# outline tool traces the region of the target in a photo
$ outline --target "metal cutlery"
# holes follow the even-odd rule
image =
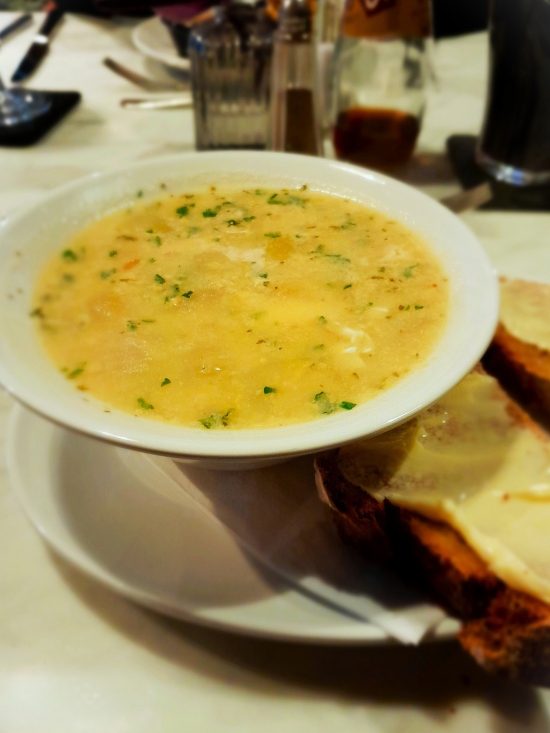
[[[11,78],[11,82],[21,82],[25,80],[34,73],[49,50],[50,40],[50,36],[55,28],[61,20],[64,14],[61,10],[56,9],[49,12],[28,50]]]
[[[0,31],[0,45],[4,42],[13,34],[22,29],[29,24],[32,20],[32,14],[27,13],[20,16],[15,20],[7,26]]]
[[[109,70],[122,77],[134,84],[148,91],[170,91],[187,90],[186,85],[176,81],[161,81],[144,76],[128,68],[108,57],[103,59],[103,63]]]
[[[120,101],[121,106],[128,109],[147,110],[185,109],[190,109],[193,105],[191,94],[187,92],[176,98],[153,99],[137,98],[125,98]]]

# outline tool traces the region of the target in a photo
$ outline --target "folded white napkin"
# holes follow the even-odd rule
[[[438,607],[429,603],[391,574],[357,556],[341,542],[316,491],[312,457],[307,457],[263,469],[235,472],[198,469],[166,458],[131,453],[132,470],[139,472],[161,472],[165,480],[157,484],[165,486],[167,477],[172,485],[170,496],[173,501],[179,490],[212,519],[228,528],[251,555],[310,597],[329,605],[348,617],[377,625],[391,637],[403,643],[416,644],[445,618],[445,613]]]

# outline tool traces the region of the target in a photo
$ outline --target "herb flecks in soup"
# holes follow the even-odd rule
[[[349,411],[395,384],[429,357],[442,331],[448,308],[448,289],[441,265],[420,238],[400,224],[355,202],[305,190],[209,190],[136,203],[89,225],[47,263],[36,288],[33,312],[49,355],[76,388],[134,415],[207,430],[280,426]]]

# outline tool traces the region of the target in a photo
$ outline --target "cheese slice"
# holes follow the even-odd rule
[[[500,320],[508,332],[516,338],[550,352],[550,285],[519,280],[506,280],[501,283],[500,292],[501,299],[500,308]]]
[[[456,529],[471,548],[485,561],[492,572],[510,587],[526,592],[550,604],[550,441],[541,433],[526,426],[511,413],[511,407],[494,378],[481,374],[471,374],[450,392],[412,421],[377,437],[356,442],[339,450],[340,470],[348,479],[380,500],[386,498],[394,504],[414,510],[427,517],[447,522]]]

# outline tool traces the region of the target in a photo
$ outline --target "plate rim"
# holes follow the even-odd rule
[[[179,56],[174,48],[172,53],[169,51],[161,52],[150,46],[143,40],[142,35],[149,27],[158,25],[164,27],[161,19],[158,15],[144,20],[132,29],[131,38],[135,48],[147,57],[173,68],[185,71],[189,71],[190,67],[190,60]],[[168,29],[166,29],[167,34],[169,35]]]
[[[193,611],[163,600],[161,596],[142,589],[136,583],[132,584],[96,563],[76,541],[71,542],[57,535],[44,523],[40,510],[33,501],[25,485],[24,477],[17,456],[17,450],[24,433],[23,421],[28,418],[46,423],[49,430],[73,432],[41,417],[16,402],[13,406],[8,421],[6,443],[6,461],[10,487],[22,511],[45,543],[73,567],[115,593],[131,601],[164,615],[216,630],[249,637],[289,643],[315,644],[327,646],[353,645],[357,646],[392,645],[400,643],[390,637],[380,628],[370,623],[346,622],[334,626],[291,624],[285,629],[268,629],[261,625],[256,626]],[[456,620],[448,617],[419,643],[452,640],[456,635]],[[301,593],[282,581],[286,587],[281,596],[288,592]],[[84,436],[78,436],[88,440],[94,439]]]

